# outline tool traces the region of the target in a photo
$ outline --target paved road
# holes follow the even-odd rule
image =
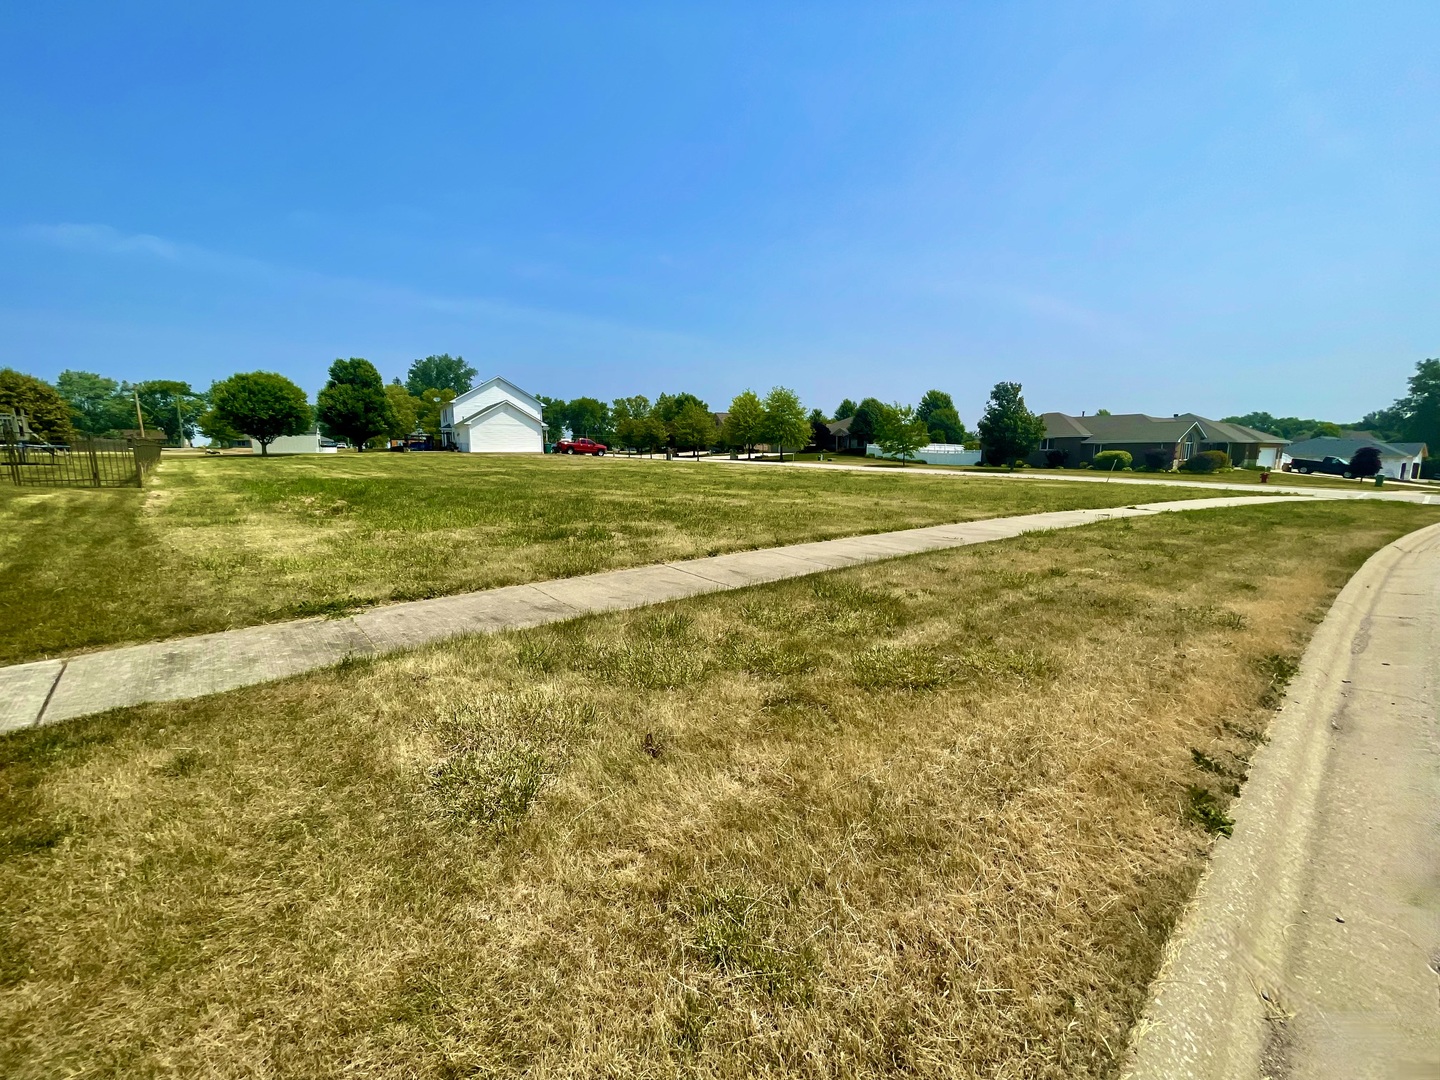
[[[1060,511],[877,534],[724,555],[373,608],[349,618],[299,620],[97,652],[70,658],[0,668],[0,733],[146,702],[191,698],[276,679],[334,664],[350,656],[378,655],[466,634],[514,629],[816,573],[880,559],[1007,538],[1031,531],[1072,527],[1107,519],[1258,503],[1252,495],[1113,508]],[[1288,500],[1259,500],[1266,505]]]
[[[1167,480],[1163,477],[1118,476],[1074,470],[1035,470],[1011,472],[972,472],[949,467],[931,467],[915,464],[889,474],[943,476],[964,480],[997,480],[1019,482],[1053,481],[1151,486],[1168,484],[1218,491],[1305,495],[1323,498],[1414,502],[1430,505],[1440,505],[1440,489],[1425,485],[1402,485],[1395,482],[1381,489],[1358,481],[1350,488],[1315,485],[1287,484],[1282,480],[1266,485],[1235,484],[1221,481]],[[682,458],[677,460],[687,462],[699,461],[719,465],[746,467],[854,470],[872,471],[876,466],[843,462],[784,462],[732,459],[725,456],[706,456],[698,459]],[[664,463],[664,458],[618,457],[614,460],[646,461]],[[1273,473],[1277,478],[1285,474]]]
[[[1220,840],[1208,873],[1173,942],[1133,1045],[1132,1080],[1294,1080],[1440,1077],[1440,621],[1440,528],[1439,524],[1413,533],[1376,554],[1344,589],[1312,641],[1237,805],[1233,840]]]

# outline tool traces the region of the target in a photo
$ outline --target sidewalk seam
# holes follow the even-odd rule
[[[69,659],[62,659],[61,664],[39,709],[36,714],[34,721],[28,726],[37,727],[42,725],[45,713],[49,706],[62,678],[68,669],[69,665]]]

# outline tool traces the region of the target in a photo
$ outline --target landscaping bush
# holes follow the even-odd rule
[[[1059,468],[1064,466],[1068,458],[1068,452],[1057,450],[1051,450],[1046,453],[1046,463],[1049,468]]]
[[[1231,464],[1228,454],[1222,451],[1212,450],[1199,453],[1184,462],[1181,467],[1184,471],[1196,473],[1209,473],[1230,468]]]
[[[1165,451],[1153,450],[1146,452],[1144,456],[1145,468],[1152,471],[1169,471],[1173,463],[1173,456]]]
[[[1352,456],[1350,463],[1350,471],[1353,476],[1363,478],[1375,475],[1381,471],[1382,465],[1379,451],[1374,447],[1363,447]]]
[[[1092,460],[1092,468],[1108,472],[1129,468],[1132,463],[1132,456],[1129,452],[1121,450],[1106,450],[1095,454]]]

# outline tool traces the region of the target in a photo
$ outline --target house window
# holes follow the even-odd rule
[[[1042,451],[1048,451],[1056,449],[1053,439],[1046,438],[1041,440],[1039,448]]]

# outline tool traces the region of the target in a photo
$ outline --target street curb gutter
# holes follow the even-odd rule
[[[1341,678],[1363,647],[1371,615],[1388,580],[1406,558],[1440,544],[1440,525],[1430,525],[1397,540],[1373,555],[1342,589],[1311,641],[1263,746],[1254,757],[1250,777],[1234,807],[1233,839],[1219,839],[1206,873],[1169,943],[1145,1013],[1132,1034],[1126,1080],[1251,1080],[1272,1075],[1272,1059],[1290,1015],[1283,986],[1293,947],[1287,937],[1300,921],[1321,794],[1334,751],[1331,722],[1347,706]]]

